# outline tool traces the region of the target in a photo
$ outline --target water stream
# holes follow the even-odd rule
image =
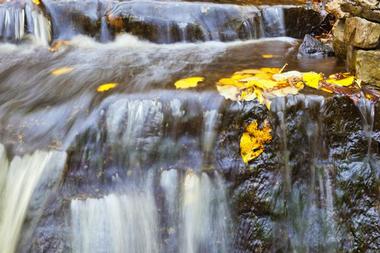
[[[287,36],[292,33],[303,34],[312,31],[288,26],[302,19],[312,11],[298,6],[255,6],[185,1],[77,1],[43,0],[40,7],[30,1],[11,1],[0,4],[0,144],[0,253],[37,252],[60,253],[163,253],[344,252],[366,246],[371,249],[380,249],[378,227],[380,216],[378,199],[380,158],[378,105],[363,99],[356,103],[344,96],[338,96],[306,89],[300,94],[275,99],[270,110],[256,101],[235,102],[224,99],[215,88],[216,81],[242,69],[287,66],[287,70],[314,71],[329,74],[344,70],[344,63],[334,58],[299,58],[297,51],[301,41]],[[245,126],[253,120],[270,122],[273,139],[262,154],[249,165],[245,165],[240,157],[239,141]],[[192,76],[201,76],[206,79],[196,89],[181,90],[173,87],[176,80]],[[117,83],[115,88],[105,92],[96,91],[101,84]]]

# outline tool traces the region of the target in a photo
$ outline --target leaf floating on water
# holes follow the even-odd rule
[[[103,84],[99,86],[98,85],[97,92],[105,92],[109,90],[114,89],[116,86],[117,88],[118,83],[106,83],[104,84]]]
[[[336,74],[330,75],[326,82],[332,84],[344,87],[354,84],[355,78],[349,73],[338,73]]]
[[[175,82],[175,84],[174,84],[177,89],[184,89],[197,87],[199,83],[200,82],[204,81],[204,77],[191,77],[183,79],[182,79]]]
[[[323,75],[315,72],[305,72],[307,73],[303,73],[303,80],[305,84],[306,85],[310,87],[315,89],[319,89],[319,82],[323,80]]]
[[[266,59],[270,59],[274,57],[273,55],[269,54],[264,54],[263,53],[262,58]]]
[[[241,156],[245,164],[247,164],[254,159],[264,152],[265,144],[270,142],[272,139],[271,133],[271,129],[268,122],[264,121],[263,127],[260,129],[256,120],[254,120],[247,126],[240,140],[240,148]]]
[[[69,73],[73,71],[75,69],[72,67],[61,67],[63,68],[58,68],[51,71],[51,74],[57,76]]]
[[[289,72],[278,73],[280,74],[275,74],[271,77],[276,81],[280,82],[282,81],[286,81],[290,78],[299,78],[301,81],[302,77],[302,73],[298,71],[287,71]]]
[[[240,92],[239,88],[236,87],[231,85],[216,85],[217,89],[220,95],[224,97],[225,99],[229,99],[233,101],[237,101],[239,96]]]
[[[297,94],[299,90],[303,89],[302,76],[301,72],[293,71],[281,74],[281,68],[261,68],[259,69],[248,69],[236,72],[230,78],[223,78],[218,81],[216,86],[219,93],[227,99],[230,99],[234,101],[250,101],[256,99],[260,103],[264,105],[270,110],[271,99],[277,96],[285,96],[289,94]]]

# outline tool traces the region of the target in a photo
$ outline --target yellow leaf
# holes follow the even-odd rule
[[[242,79],[252,77],[252,75],[248,74],[238,74],[234,73],[231,77],[231,79],[237,80],[238,81]]]
[[[307,73],[303,73],[303,80],[305,84],[306,85],[310,87],[315,89],[319,89],[319,83],[322,79],[323,81],[323,75],[315,72],[305,72]]]
[[[267,73],[275,74],[279,73],[281,69],[279,68],[271,68],[263,67],[265,68],[260,68],[261,71]]]
[[[278,73],[280,74],[275,74],[272,76],[273,80],[278,81],[286,81],[290,78],[302,78],[302,73],[298,71],[287,71],[289,72]]]
[[[342,79],[330,78],[326,80],[326,82],[332,84],[345,87],[348,86],[352,85],[353,84],[355,80],[354,76],[350,76]]]
[[[253,89],[251,88],[247,89],[246,89],[241,92],[240,99],[246,101],[251,101],[257,98],[257,97]]]
[[[258,157],[264,150],[264,145],[272,140],[271,129],[267,121],[264,122],[264,126],[260,129],[258,128],[258,124],[256,120],[254,120],[247,126],[240,140],[240,148],[241,156],[245,164]]]
[[[251,74],[249,75],[255,74],[262,73],[264,72],[258,69],[246,69],[244,70],[233,73],[235,74],[233,75],[238,74]]]
[[[251,79],[248,83],[249,85],[253,85],[257,87],[265,90],[266,89],[272,89],[277,86],[278,86],[278,83],[274,81],[265,79]]]
[[[273,55],[269,54],[264,54],[263,53],[262,58],[267,59],[269,59],[273,58]]]
[[[188,78],[182,79],[175,82],[175,84],[174,84],[177,89],[184,89],[196,87],[199,83],[200,82],[204,81],[204,77],[190,77]]]
[[[239,96],[240,92],[239,88],[236,87],[232,85],[216,85],[217,89],[220,95],[227,99],[229,99],[233,101],[237,101]]]
[[[36,5],[40,5],[41,3],[41,1],[39,0],[32,0],[32,2]]]
[[[51,71],[51,74],[57,76],[69,73],[73,71],[75,69],[71,67],[61,67],[63,68],[58,68]]]
[[[118,83],[107,83],[103,84],[99,86],[98,85],[97,92],[104,92],[114,88],[117,87]]]

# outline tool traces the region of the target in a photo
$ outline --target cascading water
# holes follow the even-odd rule
[[[78,1],[45,0],[0,3],[0,38],[7,42],[17,42],[17,45],[0,44],[0,143],[0,185],[0,253],[58,253],[74,252],[83,253],[169,253],[328,252],[375,252],[380,249],[378,199],[379,187],[379,105],[364,98],[357,103],[345,96],[336,96],[306,88],[299,94],[274,99],[270,110],[256,101],[230,101],[219,95],[214,83],[240,70],[287,66],[291,70],[323,72],[329,74],[343,71],[345,67],[334,58],[313,59],[296,57],[299,41],[292,38],[261,38],[286,36],[293,32],[300,36],[316,25],[298,22],[314,11],[292,6],[241,6],[230,4],[170,1],[122,1],[94,0]],[[263,153],[248,165],[243,162],[240,152],[240,139],[247,125],[254,121],[270,124],[272,141],[266,144]],[[204,77],[197,87],[185,90],[177,89],[174,84],[179,78]],[[292,22],[307,27],[307,31],[289,26]],[[105,85],[114,87],[106,91],[99,89]],[[52,51],[46,48],[51,43]]]
[[[1,158],[0,199],[0,252],[15,252],[19,241],[19,237],[28,208],[35,203],[43,205],[45,197],[48,192],[46,188],[42,187],[46,180],[52,180],[49,184],[53,184],[57,179],[65,161],[65,153],[53,152],[37,151],[31,155],[26,155],[22,157],[17,157],[13,158],[8,167],[4,146],[0,146]],[[43,192],[38,192],[41,187]],[[38,218],[36,214],[34,218]]]

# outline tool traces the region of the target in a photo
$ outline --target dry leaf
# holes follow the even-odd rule
[[[315,89],[319,89],[319,82],[323,80],[323,75],[315,72],[305,72],[307,73],[303,73],[303,80],[305,84],[306,85],[310,87]]]
[[[256,120],[254,120],[247,126],[240,140],[240,150],[243,161],[247,164],[254,159],[264,152],[264,144],[269,143],[272,139],[271,133],[271,129],[268,122],[264,121],[263,127],[260,129]]]
[[[97,92],[104,92],[112,89],[118,86],[118,83],[107,83],[103,84],[99,86],[98,85]]]
[[[270,59],[274,57],[273,55],[269,54],[264,54],[263,53],[262,58],[266,59]]]
[[[69,73],[73,71],[75,69],[72,67],[61,67],[63,68],[58,68],[51,71],[51,74],[57,76]]]
[[[188,78],[182,79],[175,82],[175,84],[174,84],[177,89],[184,89],[197,87],[198,83],[204,81],[204,77],[190,77]]]

